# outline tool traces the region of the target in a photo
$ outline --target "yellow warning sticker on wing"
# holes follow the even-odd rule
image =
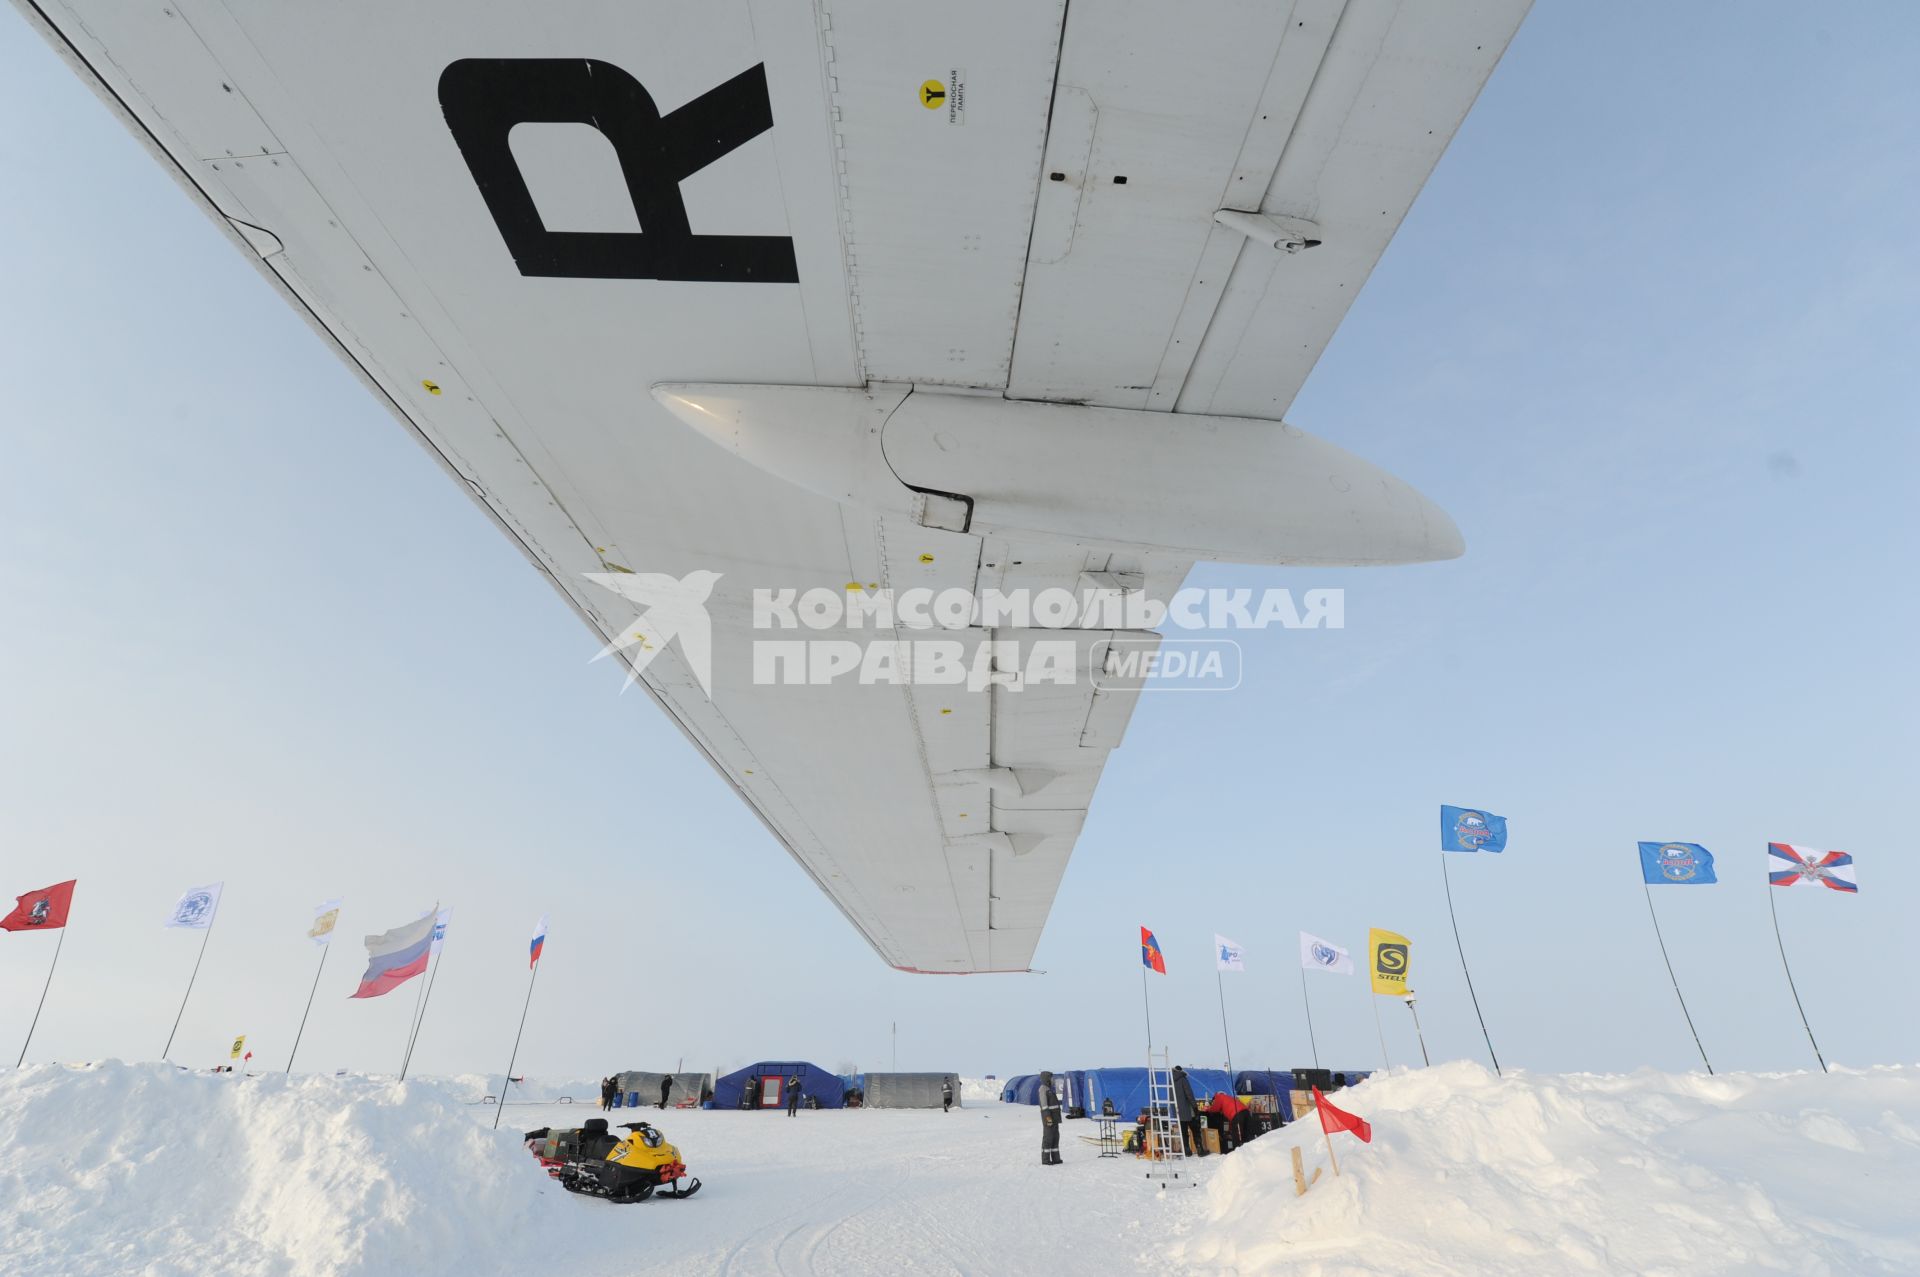
[[[949,124],[955,125],[964,124],[965,102],[965,71],[960,69],[953,69],[945,81],[929,79],[919,87],[919,97],[922,105],[929,110],[944,110]]]

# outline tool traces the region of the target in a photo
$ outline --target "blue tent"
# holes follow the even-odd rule
[[[1111,1100],[1115,1111],[1122,1120],[1131,1121],[1148,1105],[1147,1071],[1144,1067],[1094,1069],[1084,1071],[1087,1097],[1086,1107],[1090,1113],[1100,1113],[1104,1101]]]
[[[1056,1074],[1056,1092],[1062,1104],[1063,1111],[1070,1112],[1077,1110],[1091,1111],[1088,1101],[1087,1088],[1087,1070],[1067,1070]]]
[[[1283,1070],[1242,1070],[1235,1075],[1235,1089],[1243,1093],[1275,1095],[1279,1097],[1282,1117],[1288,1122],[1295,1120],[1290,1093],[1298,1087],[1294,1072]],[[1353,1086],[1370,1076],[1371,1071],[1335,1071],[1343,1087]]]
[[[1039,1103],[1040,1074],[1036,1073],[1013,1076],[1008,1080],[1002,1089],[1000,1098],[1002,1102],[1035,1105]],[[1068,1101],[1068,1090],[1073,1078],[1081,1079],[1084,1086],[1085,1071],[1054,1071],[1054,1082],[1056,1094],[1064,1108],[1081,1101]]]
[[[719,1078],[714,1085],[714,1108],[719,1109],[738,1109],[749,1084],[754,1078],[767,1077],[789,1078],[798,1074],[802,1079],[801,1091],[806,1100],[818,1101],[819,1107],[837,1109],[844,1107],[843,1085],[836,1075],[817,1066],[803,1062],[760,1062]]]
[[[1111,1099],[1116,1112],[1122,1120],[1132,1121],[1149,1103],[1147,1069],[1141,1067],[1086,1070],[1075,1074],[1084,1079],[1084,1106],[1090,1114],[1100,1112],[1104,1100]],[[1220,1069],[1188,1068],[1186,1074],[1197,1105],[1204,1106],[1215,1092],[1235,1090],[1233,1077]]]
[[[1294,1089],[1294,1078],[1292,1072],[1273,1070],[1242,1070],[1235,1074],[1236,1090],[1243,1094],[1284,1095]]]
[[[1231,1092],[1235,1089],[1233,1077],[1223,1069],[1186,1068],[1186,1075],[1197,1106],[1204,1107],[1215,1093],[1223,1091]]]
[[[1235,1075],[1236,1091],[1245,1094],[1277,1096],[1281,1118],[1290,1124],[1295,1118],[1290,1094],[1294,1088],[1294,1075],[1287,1071],[1261,1070],[1242,1070]]]

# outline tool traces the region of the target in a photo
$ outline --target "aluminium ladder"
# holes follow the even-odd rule
[[[1185,1134],[1179,1120],[1168,1051],[1150,1053],[1148,1071],[1148,1127],[1151,1144],[1146,1177],[1164,1189],[1170,1182],[1197,1183],[1186,1169]]]

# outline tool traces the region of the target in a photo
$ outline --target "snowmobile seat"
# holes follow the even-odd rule
[[[609,1133],[607,1120],[601,1117],[587,1120],[579,1133],[579,1155],[588,1159],[604,1159],[619,1141]]]

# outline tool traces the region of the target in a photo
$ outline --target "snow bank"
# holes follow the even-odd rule
[[[1174,1259],[1191,1270],[1304,1274],[1448,1274],[1706,1273],[1913,1274],[1920,1265],[1920,1067],[1783,1075],[1495,1076],[1464,1061],[1427,1070],[1395,1070],[1334,1098],[1373,1123],[1372,1145],[1336,1135],[1343,1174],[1295,1198],[1288,1148],[1299,1143],[1311,1164],[1324,1161],[1324,1142],[1311,1119],[1207,1164],[1204,1213],[1175,1245]]]
[[[507,1099],[509,1105],[528,1102],[551,1103],[565,1098],[597,1109],[601,1079],[597,1077],[557,1078],[526,1076],[509,1088]],[[502,1075],[459,1074],[449,1076],[423,1076],[420,1080],[425,1084],[437,1087],[455,1101],[465,1103],[482,1103],[489,1097],[500,1096]]]
[[[964,1106],[999,1103],[1003,1084],[1001,1080],[961,1077],[960,1084],[959,1102]]]
[[[353,1077],[205,1075],[161,1065],[109,1063],[77,1069],[48,1064],[0,1074],[0,1271],[15,1277],[37,1274],[264,1275],[303,1277],[505,1271],[520,1262],[532,1272],[567,1222],[565,1195],[525,1152],[513,1131],[491,1132],[437,1086]]]

